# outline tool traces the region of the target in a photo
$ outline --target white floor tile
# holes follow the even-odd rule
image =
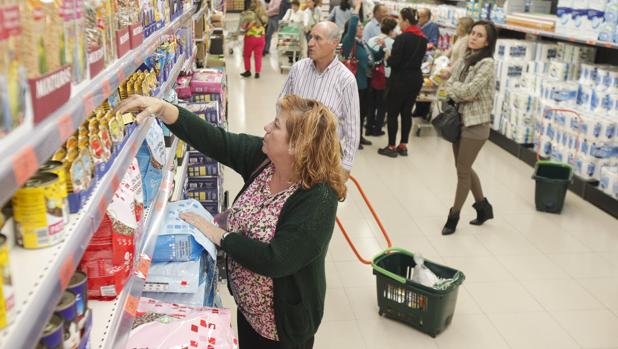
[[[597,299],[617,315],[618,315],[618,278],[595,278],[593,279],[577,279],[578,283]]]
[[[607,310],[587,310],[583,311],[552,312],[552,315],[557,321],[578,343],[582,348],[605,348],[618,346],[618,317]]]
[[[567,279],[571,277],[555,262],[545,255],[522,255],[520,256],[498,256],[496,257],[505,268],[514,275],[517,279],[525,281],[529,280],[546,279]]]
[[[548,255],[554,262],[558,264],[570,275],[574,278],[612,277],[613,276],[618,276],[618,270],[604,257],[595,253],[583,253],[579,254],[564,254]]]
[[[440,349],[476,348],[477,349],[491,349],[510,348],[500,334],[485,315],[480,315],[459,315],[454,318],[449,328],[443,333],[436,337],[436,341]]]
[[[465,286],[472,296],[483,310],[486,314],[499,313],[516,313],[542,311],[541,305],[517,282],[493,282],[491,283],[469,283]]]
[[[575,280],[533,280],[535,281],[524,282],[523,285],[546,310],[553,311],[580,310],[602,309],[605,307],[598,301]]]
[[[549,315],[543,312],[535,313],[505,314],[490,314],[489,317],[494,325],[513,349],[567,349],[571,348],[576,349],[580,347],[558,323]]]
[[[325,310],[323,320],[324,322],[341,321],[347,321],[356,320],[353,312],[349,301],[344,289],[342,288],[332,289],[334,288],[330,288],[326,290]]]
[[[471,283],[506,281],[513,281],[515,280],[512,274],[499,263],[496,257],[444,257],[444,260],[447,265],[464,273],[466,277],[466,283],[473,282]]]
[[[327,349],[354,348],[367,349],[357,322],[355,321],[333,321],[335,322],[322,323],[315,337],[314,348]]]
[[[409,349],[412,345],[414,348],[431,349],[438,349],[435,339],[431,338],[430,336],[400,322],[383,317],[371,320],[359,320],[358,323],[367,348],[370,349],[380,349],[384,348],[395,349]],[[345,348],[353,348],[349,346]]]
[[[377,302],[376,285],[372,287],[369,286],[365,287],[348,287],[344,289],[352,308],[354,315],[357,320],[370,319],[379,319]]]

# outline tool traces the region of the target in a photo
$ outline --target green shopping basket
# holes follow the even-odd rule
[[[336,222],[353,252],[362,264],[372,265],[377,284],[377,297],[380,316],[385,316],[405,323],[433,337],[445,330],[452,321],[459,287],[465,279],[465,275],[460,271],[425,260],[423,264],[437,276],[444,279],[453,279],[452,283],[443,290],[427,287],[411,281],[415,265],[414,254],[401,248],[392,248],[392,243],[382,223],[356,178],[350,175],[350,179],[355,185],[368,207],[383,235],[386,240],[388,248],[371,260],[363,258],[354,245],[341,221],[337,217]]]
[[[451,268],[425,260],[424,265],[440,278],[451,279],[455,281],[444,290],[439,290],[416,283],[411,280],[415,265],[414,254],[403,249],[397,248],[391,248],[374,257],[372,265],[377,284],[377,298],[379,310],[379,314],[408,324],[420,331],[435,337],[446,329],[452,321],[455,309],[459,287],[465,279],[465,275],[461,272]]]
[[[574,114],[578,120],[577,131],[578,129],[575,145],[576,149],[574,158],[571,162],[576,163],[577,159],[580,139],[580,134],[582,126],[581,117],[577,112],[569,109],[550,109],[546,109],[540,121],[540,125],[537,145],[535,170],[532,177],[535,181],[535,206],[537,211],[560,214],[563,209],[567,190],[572,180],[573,172],[572,166],[567,163],[547,160],[542,160],[540,155],[541,147],[541,134],[544,128],[543,123],[550,113],[567,113]]]

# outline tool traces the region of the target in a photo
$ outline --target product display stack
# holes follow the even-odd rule
[[[181,72],[192,72],[197,54],[195,23],[201,24],[200,39],[205,39],[214,4],[179,0],[132,1],[6,1],[0,4],[0,208],[0,269],[0,348],[109,348],[140,347],[148,328],[160,334],[162,329],[149,323],[165,315],[180,320],[174,325],[186,329],[185,336],[174,337],[182,343],[220,343],[214,348],[234,348],[229,311],[213,308],[217,297],[216,248],[202,233],[179,218],[179,212],[191,210],[208,219],[222,210],[221,167],[196,153],[185,153],[186,146],[154,117],[138,122],[134,113],[114,111],[123,100],[136,95],[157,97],[179,105],[175,86],[182,83]],[[195,111],[214,123],[223,124],[225,108],[224,70],[197,70],[191,73],[195,98],[203,106]],[[221,332],[206,333],[215,323]],[[206,332],[192,331],[196,322]],[[131,329],[136,327],[137,336],[129,338]],[[193,177],[185,187],[187,172]]]

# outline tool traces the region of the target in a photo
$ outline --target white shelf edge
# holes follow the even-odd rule
[[[27,302],[24,309],[17,307],[19,313],[14,322],[8,327],[0,331],[0,348],[23,348],[34,347],[44,326],[51,315],[62,294],[61,286],[58,281],[58,276],[69,258],[73,261],[71,275],[74,271],[87,246],[83,241],[90,241],[102,218],[96,216],[99,210],[99,205],[103,202],[110,203],[113,193],[107,190],[115,180],[120,182],[123,174],[136,154],[139,146],[144,140],[153,120],[148,118],[145,123],[139,126],[131,135],[109,170],[94,189],[88,202],[81,211],[71,217],[69,225],[72,229],[65,232],[66,236],[61,244],[46,249],[34,250],[26,250],[19,247],[12,249],[10,257],[13,266],[14,284],[20,280],[14,276],[20,271],[15,269],[15,265],[24,265],[29,262],[19,263],[21,254],[25,260],[36,258],[32,253],[46,254],[52,253],[50,264],[47,268],[44,276],[40,277],[40,281],[29,282],[33,287],[19,293],[27,293],[33,298],[33,302]],[[162,97],[175,83],[176,78],[185,62],[179,60],[171,71],[170,78],[161,87],[158,97]],[[25,319],[38,319],[28,324],[24,324]],[[16,298],[16,306],[22,301]],[[42,266],[37,272],[46,268]],[[19,291],[16,287],[16,297]]]
[[[12,141],[0,150],[0,204],[7,202],[19,187],[13,169],[14,156],[31,147],[36,155],[37,168],[50,158],[65,140],[60,132],[58,124],[68,115],[74,131],[86,118],[84,96],[90,96],[93,105],[98,106],[106,97],[104,91],[104,82],[109,82],[110,92],[120,84],[118,74],[122,72],[123,76],[128,76],[128,71],[133,71],[142,64],[146,56],[158,46],[161,36],[175,30],[191,18],[192,7],[160,30],[154,33],[149,37],[137,48],[131,50],[126,54],[107,67],[94,78],[72,86],[72,95],[68,101],[39,124],[34,126],[27,132],[20,133],[20,137],[11,137]]]
[[[574,37],[569,36],[560,34],[555,32],[546,31],[539,29],[530,28],[506,24],[499,23],[495,23],[496,27],[500,29],[504,29],[546,37],[552,38],[560,40],[588,45],[590,46],[603,47],[611,49],[618,49],[618,43],[607,42],[594,39],[586,39]]]
[[[180,200],[183,190],[183,179],[186,177],[188,166],[189,151],[185,151],[183,158],[183,161],[180,167],[177,168],[176,174],[174,180],[175,185],[174,190],[171,201],[176,201]]]
[[[122,292],[116,299],[113,306],[109,306],[109,302],[101,302],[93,301],[90,306],[93,310],[93,314],[99,314],[94,319],[93,326],[97,329],[92,332],[91,347],[97,349],[107,349],[124,348],[129,336],[135,314],[125,311],[129,300],[139,300],[146,280],[136,272],[135,268],[142,256],[152,256],[158,230],[163,222],[170,191],[170,184],[173,179],[174,174],[172,170],[176,152],[171,150],[164,166],[166,170],[165,175],[161,183],[156,197],[151,204],[148,214],[144,216],[142,241],[138,242],[135,246],[142,246],[135,258],[134,269]],[[178,141],[176,137],[170,149],[177,147]],[[101,334],[101,326],[106,328]]]
[[[63,292],[59,279],[63,272],[73,274],[87,246],[83,241],[89,241],[102,219],[100,205],[110,203],[114,193],[108,190],[116,180],[119,184],[124,173],[137,153],[138,147],[132,147],[131,144],[141,144],[145,138],[153,119],[148,119],[145,123],[139,126],[129,137],[125,146],[118,155],[108,172],[97,184],[86,204],[81,211],[71,216],[69,224],[69,229],[64,232],[65,238],[60,244],[47,248],[35,250],[27,250],[20,247],[11,248],[10,252],[13,280],[15,287],[17,316],[11,325],[0,332],[0,348],[29,348],[35,346],[44,327],[52,313]],[[32,260],[48,260],[39,268],[34,268]],[[21,285],[19,276],[27,276],[31,279],[35,276],[40,276]],[[28,294],[29,300],[21,300],[19,295]],[[27,269],[36,269],[34,274],[23,273]],[[23,268],[27,264],[31,268]]]

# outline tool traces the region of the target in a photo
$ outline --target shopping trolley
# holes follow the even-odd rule
[[[284,73],[285,70],[289,70],[296,61],[302,57],[303,51],[304,33],[302,24],[296,23],[292,23],[280,22],[279,27],[277,45],[277,50],[279,57],[279,64],[280,72]]]
[[[392,248],[392,242],[376,212],[355,177],[349,176],[352,182],[358,190],[376,222],[387,243],[388,248],[370,260],[363,258],[356,248],[338,217],[336,221],[346,240],[359,261],[364,264],[371,265],[376,279],[378,311],[379,315],[403,322],[433,337],[445,330],[452,321],[459,287],[463,282],[465,278],[463,272],[425,260],[424,265],[440,278],[453,279],[453,283],[444,290],[433,289],[411,281],[413,270],[416,264],[414,260],[414,254],[401,248]]]

